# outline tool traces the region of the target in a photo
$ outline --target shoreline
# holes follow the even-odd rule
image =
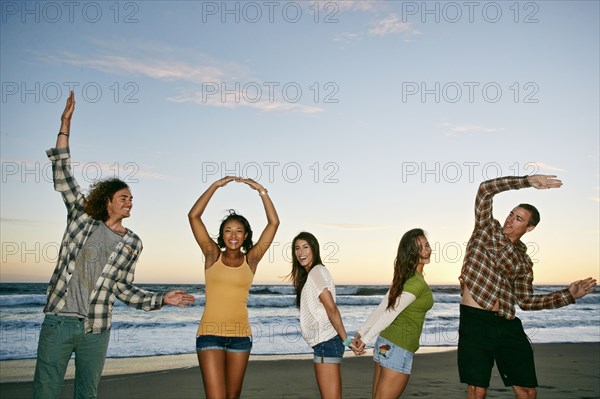
[[[108,358],[99,389],[99,398],[168,398],[179,399],[203,397],[202,380],[195,354],[155,356],[142,358]],[[539,385],[537,397],[553,399],[600,398],[600,342],[581,343],[533,344]],[[253,355],[248,365],[242,396],[246,398],[310,398],[319,396],[310,354],[300,355]],[[411,379],[403,397],[452,398],[462,398],[466,396],[466,387],[459,382],[455,348],[443,347],[430,351],[423,347],[415,355]],[[342,366],[344,398],[362,398],[370,397],[373,363],[370,355],[358,357],[347,351]],[[5,378],[8,369],[16,369],[14,362],[20,362],[33,374],[35,359],[0,362],[0,368],[3,377],[0,381],[0,396],[18,399],[32,397],[32,382],[8,382]],[[494,367],[488,395],[489,399],[514,398],[512,389],[504,386]],[[66,379],[61,398],[73,398],[73,379]]]
[[[198,361],[195,353],[188,354],[160,355],[130,357],[106,358],[102,376],[123,375],[154,372],[168,370],[198,367]],[[0,383],[32,382],[36,359],[13,359],[0,361]],[[305,353],[303,354],[285,354],[251,355],[250,361],[308,360],[312,358],[312,354]],[[434,347],[426,346],[420,348],[417,354],[430,353],[436,353],[457,350],[452,346]],[[65,378],[65,380],[74,379],[74,360],[70,359]],[[355,357],[351,351],[345,351],[344,358]],[[363,357],[372,355],[372,349],[368,349]]]

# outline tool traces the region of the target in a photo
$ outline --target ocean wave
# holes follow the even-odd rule
[[[18,306],[22,307],[35,306],[44,306],[46,302],[46,295],[33,294],[21,295],[0,295],[0,308],[9,307],[14,307]]]

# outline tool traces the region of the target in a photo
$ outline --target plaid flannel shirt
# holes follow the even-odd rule
[[[54,186],[55,190],[61,193],[68,212],[66,229],[62,241],[58,260],[47,290],[47,303],[44,309],[44,313],[59,314],[65,303],[71,277],[75,267],[75,259],[99,222],[84,212],[85,199],[71,171],[70,152],[68,148],[54,148],[47,150],[47,155],[52,162]],[[88,315],[85,321],[85,331],[95,333],[110,330],[113,304],[117,297],[126,304],[139,309],[148,310],[160,309],[162,305],[163,293],[156,293],[143,290],[133,285],[135,265],[142,250],[142,241],[134,232],[128,230],[114,249],[102,271],[89,298],[90,302]]]
[[[520,240],[514,243],[503,233],[501,223],[494,219],[492,214],[493,196],[498,193],[509,190],[530,187],[526,177],[503,177],[486,181],[480,185],[475,204],[475,227],[468,244],[459,280],[462,287],[467,287],[477,303],[486,310],[493,310],[497,301],[499,305],[498,313],[508,319],[514,319],[516,303],[524,310],[537,310],[561,307],[575,302],[567,289],[543,295],[533,295],[533,264],[526,252],[527,246]]]

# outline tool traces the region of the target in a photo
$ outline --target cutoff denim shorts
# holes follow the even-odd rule
[[[373,351],[373,360],[381,366],[404,374],[411,374],[414,353],[406,350],[394,344],[388,340],[380,336],[376,341]]]
[[[344,346],[342,341],[338,334],[336,336],[326,341],[319,343],[312,347],[314,351],[314,363],[318,363],[337,364],[341,363],[343,357],[344,351]]]
[[[209,350],[219,350],[227,352],[250,352],[252,347],[252,341],[251,337],[228,337],[209,335],[201,335],[196,337],[196,351],[199,352]]]

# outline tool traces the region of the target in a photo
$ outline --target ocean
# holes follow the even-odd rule
[[[204,308],[205,300],[203,285],[137,284],[141,288],[154,291],[167,291],[173,289],[183,289],[196,297],[196,303],[191,308],[165,307],[158,311],[145,312],[128,307],[117,300],[113,312],[113,325],[107,357],[129,357],[195,353],[195,333]],[[253,285],[248,301],[249,315],[253,333],[253,345],[252,354],[265,355],[300,354],[312,352],[300,334],[298,311],[294,304],[295,296],[291,285]],[[42,311],[46,299],[45,292],[47,283],[0,283],[0,360],[35,358],[40,327],[44,316]],[[558,309],[526,312],[518,310],[516,315],[522,320],[526,332],[533,343],[600,342],[600,293],[594,292],[579,300],[573,305]],[[433,285],[432,289],[435,302],[434,307],[428,312],[421,338],[421,346],[456,346],[458,338],[459,287],[451,285]],[[358,329],[380,302],[388,288],[387,286],[338,285],[337,289],[337,301],[347,332],[352,333]],[[564,288],[564,286],[537,286],[536,293],[546,293]]]

